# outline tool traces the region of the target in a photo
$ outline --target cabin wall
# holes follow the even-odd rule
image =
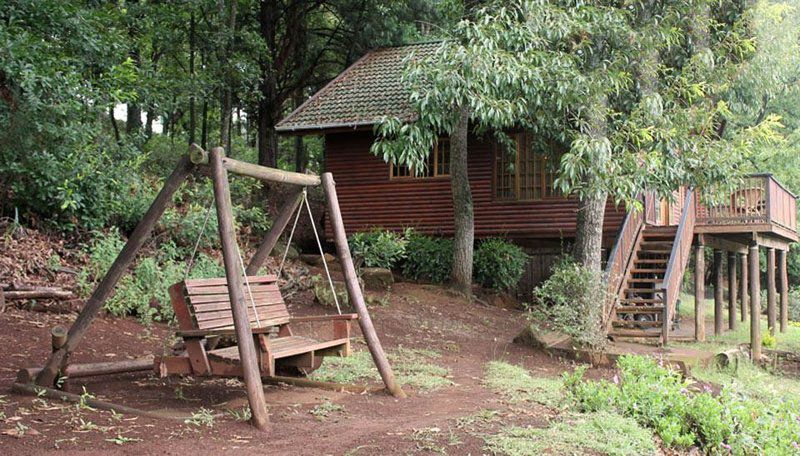
[[[325,170],[333,173],[347,234],[377,227],[398,231],[410,226],[422,232],[438,235],[453,235],[452,201],[449,177],[389,179],[389,165],[369,152],[373,139],[372,132],[349,132],[325,135]],[[575,236],[577,200],[573,199],[555,198],[522,202],[495,201],[493,197],[493,153],[491,142],[471,137],[468,157],[469,177],[473,195],[475,219],[475,233],[477,238],[499,236],[528,241],[562,239],[569,239]],[[603,230],[607,238],[614,239],[625,213],[609,204]],[[330,237],[330,227],[326,223],[326,234]]]

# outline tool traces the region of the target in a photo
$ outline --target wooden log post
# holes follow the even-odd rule
[[[722,250],[715,249],[713,254],[714,262],[714,275],[715,279],[714,290],[714,335],[722,335],[724,318],[723,314],[724,310],[723,305],[723,270],[722,266],[723,254]]]
[[[775,248],[767,248],[767,309],[768,329],[771,335],[775,336],[776,328],[776,289],[775,266]]]
[[[749,302],[748,259],[748,255],[745,254],[740,255],[741,270],[740,293],[741,309],[740,316],[742,322],[746,322],[748,314]]]
[[[243,291],[243,280],[235,231],[227,172],[222,165],[224,150],[220,147],[215,147],[210,154],[210,161],[218,221],[218,228],[221,245],[231,307],[237,339],[238,350],[254,426],[260,430],[266,430],[269,421],[255,346],[250,327],[248,314]]]
[[[131,234],[127,242],[102,280],[97,286],[68,332],[67,341],[63,347],[52,353],[46,364],[36,378],[36,383],[41,386],[53,386],[59,369],[69,353],[73,351],[78,346],[90,325],[114,289],[117,283],[133,261],[144,243],[149,237],[153,227],[170,203],[174,194],[193,170],[194,166],[187,156],[183,156],[150,207]]]
[[[729,252],[728,257],[728,277],[729,299],[729,315],[728,330],[735,330],[737,325],[737,311],[738,299],[737,294],[738,290],[737,279],[737,256],[735,252]]]
[[[151,371],[152,372],[154,368],[154,359],[151,355],[150,357],[128,360],[114,361],[94,363],[70,364],[64,370],[66,377],[71,378],[79,378],[122,373]],[[30,383],[42,369],[34,367],[19,369],[17,376],[17,382],[24,383]]]
[[[787,256],[787,250],[780,250],[778,253],[778,275],[780,286],[780,332],[783,333],[788,330],[788,308],[789,290],[788,279]]]
[[[405,394],[395,378],[393,372],[374,328],[362,294],[348,245],[332,173],[323,173],[322,182],[328,204],[329,214],[331,225],[339,259],[342,268],[349,297],[359,316],[359,323],[373,359],[387,389],[393,396],[403,398]]]
[[[285,229],[292,219],[292,216],[300,204],[304,188],[300,187],[291,193],[288,199],[280,209],[278,214],[273,223],[272,227],[264,237],[256,252],[250,261],[246,269],[247,275],[250,276],[256,275],[266,259],[271,253]]]
[[[749,247],[749,255],[750,297],[750,311],[751,321],[750,332],[751,358],[754,363],[759,363],[761,358],[760,312],[760,276],[759,253],[759,248],[757,244],[754,244]]]
[[[705,288],[704,284],[705,278],[705,250],[703,245],[697,245],[695,248],[695,287],[694,291],[695,303],[695,340],[701,342],[705,341],[706,337],[705,324]]]
[[[6,302],[3,288],[4,287],[0,286],[0,313],[4,313],[6,306]]]

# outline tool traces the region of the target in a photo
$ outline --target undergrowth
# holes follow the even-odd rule
[[[525,368],[499,361],[492,361],[487,364],[484,383],[489,389],[502,395],[511,403],[534,402],[550,407],[559,407],[563,402],[563,388],[561,379],[555,378],[533,377]]]

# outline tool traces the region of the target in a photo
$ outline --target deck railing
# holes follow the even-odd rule
[[[662,284],[658,287],[662,290],[664,310],[663,312],[662,343],[666,345],[673,315],[685,269],[688,263],[694,236],[694,228],[696,223],[695,198],[695,193],[691,188],[683,193],[682,198],[684,199],[679,223],[666,272]]]
[[[712,225],[719,226],[763,224],[771,223],[793,231],[797,230],[797,219],[796,196],[789,191],[770,174],[754,174],[744,178],[742,185],[723,201],[716,204],[704,204],[698,197],[695,204],[697,216],[696,225]]]
[[[606,323],[610,325],[611,314],[619,295],[642,228],[648,211],[646,205],[648,199],[641,195],[639,199],[645,201],[645,211],[633,210],[628,211],[617,237],[613,248],[606,263],[605,276],[607,287],[607,296],[604,314]]]

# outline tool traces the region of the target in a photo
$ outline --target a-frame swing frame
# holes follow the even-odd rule
[[[207,167],[213,183],[220,237],[229,295],[244,377],[253,423],[258,429],[265,429],[269,422],[255,347],[251,334],[243,288],[243,276],[240,269],[238,248],[236,243],[228,176],[229,172],[269,182],[286,184],[298,187],[280,209],[271,229],[264,237],[256,252],[246,268],[246,275],[255,274],[273,249],[301,201],[304,187],[322,186],[326,197],[334,240],[342,269],[349,298],[358,315],[358,321],[375,364],[388,391],[396,397],[406,397],[395,378],[372,322],[359,284],[347,241],[332,173],[324,173],[320,176],[290,172],[243,162],[226,157],[223,148],[217,147],[208,152],[193,143],[188,154],[182,157],[153,202],[132,233],[124,247],[104,277],[96,287],[67,334],[66,342],[55,348],[46,364],[36,376],[35,383],[43,387],[53,387],[61,371],[66,371],[68,357],[78,346],[89,327],[123,275],[127,271],[143,245],[150,236],[153,228],[171,202],[174,194],[189,176]]]

